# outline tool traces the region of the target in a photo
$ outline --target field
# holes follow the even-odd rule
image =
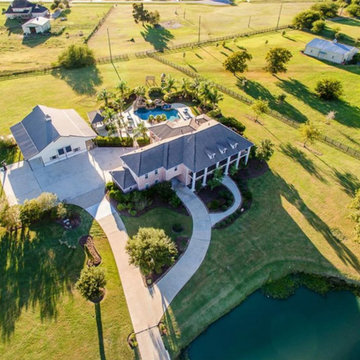
[[[223,35],[276,26],[278,17],[279,4],[255,4],[243,3],[236,6],[210,6],[202,5],[166,4],[146,5],[146,9],[159,11],[163,28],[154,28],[135,23],[132,16],[132,6],[118,4],[107,19],[106,26],[102,26],[89,42],[89,46],[94,50],[97,56],[108,56],[109,52],[107,40],[107,28],[109,30],[113,55],[152,49],[162,49],[175,44],[198,41],[199,16],[201,16],[200,31],[200,39],[204,40]],[[312,3],[287,3],[283,5],[280,25],[291,23],[291,19],[298,12],[309,7]],[[250,16],[250,27],[248,26]]]
[[[0,286],[0,353],[3,360],[21,359],[26,360],[59,359],[135,359],[134,354],[125,341],[132,330],[131,322],[116,265],[107,239],[101,228],[85,211],[78,209],[81,213],[82,222],[79,228],[66,232],[60,225],[53,223],[40,224],[11,235],[6,233],[4,229],[0,228],[1,267],[0,272],[1,281]],[[107,273],[106,297],[98,306],[84,299],[73,286],[86,262],[84,250],[77,243],[79,237],[88,233],[92,234],[95,240],[95,244],[103,259],[102,266]],[[73,250],[59,244],[58,239],[66,240],[70,244],[77,245],[77,249]]]
[[[173,53],[165,56],[170,60],[231,89],[251,99],[256,99],[260,98],[268,100],[271,108],[296,121],[302,123],[308,120],[314,121],[324,134],[349,146],[360,150],[360,99],[358,95],[360,88],[359,76],[360,70],[359,66],[335,66],[307,56],[301,53],[307,43],[313,38],[312,34],[296,31],[288,31],[284,36],[275,32],[227,42],[212,46],[199,48],[182,53]],[[243,74],[248,81],[244,89],[238,78],[224,69],[223,63],[227,56],[238,50],[240,46],[247,48],[254,58],[249,64],[249,71]],[[294,56],[289,63],[287,73],[274,76],[264,71],[266,53],[270,48],[279,46],[289,49]],[[323,78],[331,78],[340,80],[343,85],[344,93],[340,100],[331,102],[319,100],[314,91],[317,81]],[[326,115],[331,109],[337,112],[334,120],[327,124]],[[282,93],[287,95],[285,104],[278,104],[275,97]],[[251,115],[250,108],[248,112]]]
[[[52,31],[58,31],[65,25],[65,31],[60,36],[38,36],[35,38],[24,39],[21,26],[16,20],[6,20],[5,15],[0,14],[0,72],[45,66],[49,66],[52,62],[56,61],[59,53],[69,45],[75,43],[82,43],[85,36],[89,34],[110,7],[110,5],[106,4],[104,5],[92,5],[91,7],[84,5],[73,5],[70,10],[66,10],[63,16],[67,17],[67,21],[61,21],[60,18],[51,21]],[[2,3],[2,7],[8,7]]]

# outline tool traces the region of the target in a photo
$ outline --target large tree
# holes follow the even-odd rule
[[[293,24],[295,28],[300,29],[311,29],[313,25],[314,22],[321,19],[321,15],[320,12],[311,10],[305,10],[305,11],[298,13],[293,20]]]
[[[59,55],[58,60],[59,65],[65,68],[78,68],[86,66],[94,65],[96,61],[93,51],[86,45],[80,45],[72,44]]]
[[[336,17],[340,5],[334,2],[320,2],[322,3],[317,3],[311,6],[311,10],[318,12],[319,12],[322,18],[329,18]]]
[[[231,72],[235,75],[238,72],[242,73],[248,69],[248,64],[246,63],[252,59],[252,55],[246,50],[241,50],[243,51],[239,51],[235,52],[229,56],[227,58],[224,62],[223,66],[224,65],[225,69]]]
[[[285,64],[289,62],[293,55],[292,54],[289,50],[280,47],[276,47],[269,50],[267,54],[265,59],[267,63],[265,70],[273,74],[278,74],[276,73],[284,72],[283,73],[287,71]]]
[[[178,252],[174,243],[165,233],[163,229],[147,228],[140,228],[136,234],[127,241],[126,250],[130,257],[130,263],[138,266],[144,275],[149,275],[155,273],[160,273],[163,267],[172,265],[175,261]]]
[[[260,144],[261,145],[257,146],[255,154],[258,159],[262,162],[266,161],[270,161],[269,160],[273,154],[274,150],[274,144],[268,139],[263,139]]]
[[[325,100],[333,100],[339,98],[343,92],[343,88],[342,84],[339,80],[331,79],[323,79],[318,81],[316,87],[315,86],[315,91],[319,97]]]

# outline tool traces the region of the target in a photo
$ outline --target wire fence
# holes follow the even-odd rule
[[[239,101],[240,101],[248,105],[252,105],[254,101],[224,86],[211,81],[193,71],[176,64],[156,54],[147,55],[161,62],[166,65],[170,66],[183,73],[190,77],[195,78],[199,80],[204,80],[210,83],[220,91]],[[355,158],[360,160],[360,151],[356,150],[353,148],[331,138],[327,136],[320,134],[319,140],[326,144],[331,146]],[[300,123],[294,120],[284,116],[278,112],[274,110],[270,110],[268,114],[273,117],[295,128],[299,128]]]

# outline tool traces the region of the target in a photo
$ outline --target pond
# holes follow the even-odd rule
[[[148,120],[149,116],[152,115],[155,117],[158,115],[166,115],[167,120],[169,121],[173,121],[177,119],[179,119],[179,114],[177,110],[176,109],[164,110],[160,107],[153,109],[139,109],[134,112],[140,119],[144,120]]]
[[[325,297],[304,288],[299,288],[294,296],[286,300],[276,300],[267,298],[259,291],[252,295],[240,305],[227,315],[220,319],[212,325],[189,346],[188,353],[190,360],[208,360],[213,359],[220,360],[289,360],[356,360],[360,359],[360,299],[349,292],[330,292]]]

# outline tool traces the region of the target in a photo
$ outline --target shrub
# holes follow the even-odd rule
[[[257,146],[256,152],[256,156],[259,160],[263,162],[265,161],[269,161],[274,151],[274,144],[268,139],[263,139],[258,147]]]
[[[114,190],[115,188],[115,184],[112,182],[110,181],[106,183],[105,187],[107,191]]]
[[[183,97],[182,91],[174,91],[176,92],[167,93],[164,97],[164,101],[169,103],[176,102],[178,100]]]
[[[131,210],[129,210],[129,214],[132,216],[136,216],[137,215],[137,211],[133,209]]]
[[[144,275],[149,275],[153,273],[160,273],[164,266],[169,266],[173,264],[178,253],[175,245],[162,229],[148,228],[140,228],[137,234],[130,238],[126,246],[126,250],[130,257],[130,263],[138,266]]]
[[[311,29],[312,32],[317,34],[324,30],[326,25],[325,21],[323,20],[318,20],[314,22]]]
[[[266,296],[270,296],[276,299],[285,299],[289,297],[294,294],[297,288],[297,285],[295,281],[291,275],[287,276],[277,280],[268,282],[268,283],[263,286],[262,290]]]
[[[323,79],[318,81],[316,87],[315,86],[315,91],[319,97],[325,100],[331,100],[339,98],[343,91],[342,83],[338,80],[332,79]]]
[[[294,27],[298,29],[302,29],[306,28],[307,29],[311,29],[313,25],[314,22],[321,19],[321,15],[320,12],[311,10],[306,10],[302,12],[301,12],[294,17],[293,22]]]
[[[63,219],[67,217],[67,210],[64,204],[65,203],[60,202],[55,209],[56,209],[56,217],[59,219]]]
[[[207,204],[207,207],[211,210],[217,210],[220,206],[220,204],[218,200],[215,199],[211,201]]]
[[[346,8],[346,9],[349,14],[354,17],[360,17],[360,5],[354,3],[350,5]]]
[[[119,211],[124,211],[126,208],[126,204],[122,203],[118,203],[117,208]]]
[[[139,137],[135,139],[137,140],[136,141],[140,147],[146,146],[146,145],[150,144],[150,138],[148,137]]]
[[[90,300],[96,300],[102,296],[103,292],[103,288],[105,287],[106,283],[105,275],[104,271],[100,268],[94,267],[88,267],[83,269],[79,279],[76,283],[76,287],[80,292],[85,299]]]
[[[21,222],[20,215],[20,205],[9,206],[7,203],[3,203],[1,204],[0,205],[0,225],[4,227],[9,231],[15,230],[16,228],[20,226]]]
[[[181,203],[182,203],[180,198],[175,194],[171,197],[171,198],[169,202],[172,207],[176,208],[180,207]]]
[[[222,115],[221,113],[221,109],[218,107],[208,112],[207,115],[212,118],[216,118]]]
[[[173,223],[172,229],[173,231],[178,233],[183,231],[184,228],[183,227],[181,223],[175,223],[174,225]]]
[[[174,196],[177,196],[171,186],[171,183],[167,181],[167,182],[158,183],[149,189],[148,190],[149,195],[153,198],[157,197],[162,201],[166,203],[169,203]]]
[[[124,138],[116,137],[107,137],[97,136],[94,141],[97,146],[102,147],[132,147],[133,145],[133,139],[130,137],[122,137]]]
[[[217,120],[219,120],[219,122],[228,127],[232,129],[240,134],[243,134],[246,128],[244,124],[240,121],[233,117],[221,117]]]
[[[151,98],[161,98],[164,94],[163,89],[160,87],[156,87],[150,87],[148,90],[148,96]]]
[[[78,68],[86,66],[90,66],[95,64],[95,59],[93,51],[86,45],[78,45],[72,44],[59,55],[58,60],[59,65],[67,69]]]

